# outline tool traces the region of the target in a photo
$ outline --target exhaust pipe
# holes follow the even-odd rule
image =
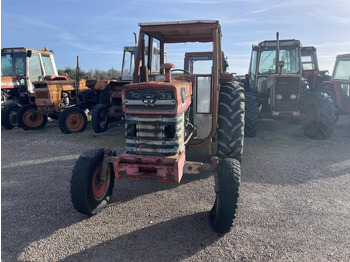
[[[279,53],[280,49],[279,44],[279,32],[277,32],[276,35],[276,57],[275,61],[276,59],[275,73],[278,74],[279,72]]]

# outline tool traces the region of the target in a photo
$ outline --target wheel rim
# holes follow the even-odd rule
[[[69,130],[73,132],[77,132],[81,130],[83,128],[84,124],[84,119],[82,115],[78,112],[73,112],[69,114],[66,119],[66,126]]]
[[[102,163],[100,163],[98,167],[95,170],[93,175],[92,184],[92,191],[93,197],[97,200],[98,200],[102,199],[105,195],[105,194],[108,189],[110,177],[110,171],[108,166],[107,171],[107,175],[105,181],[101,181],[101,175],[102,167]]]
[[[28,109],[23,115],[23,123],[27,126],[33,128],[40,126],[43,123],[44,119],[43,115],[35,112],[35,109]]]

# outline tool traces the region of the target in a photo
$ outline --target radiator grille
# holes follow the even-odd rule
[[[273,87],[271,100],[274,102],[273,110],[279,112],[277,111],[282,111],[286,112],[291,111],[298,111],[298,103],[300,96],[300,88],[301,82],[299,77],[292,76],[288,77],[282,76],[276,76],[275,83],[274,87]]]
[[[125,115],[125,122],[126,150],[128,154],[144,155],[167,156],[177,155],[184,150],[184,113],[176,115],[153,116],[143,115]]]

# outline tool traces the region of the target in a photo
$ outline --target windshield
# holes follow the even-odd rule
[[[282,70],[282,74],[298,74],[300,71],[300,65],[298,47],[294,46],[287,46],[285,47],[281,46],[279,53],[279,61],[284,61],[285,64]],[[260,57],[258,68],[258,74],[271,74],[276,73],[276,47],[262,47]]]
[[[25,76],[26,72],[25,68],[27,67],[25,66],[26,60],[26,53],[2,53],[1,58],[1,75],[4,76]]]
[[[339,80],[350,80],[350,60],[341,60],[337,63],[334,74],[334,79]]]

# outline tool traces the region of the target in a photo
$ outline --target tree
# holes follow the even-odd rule
[[[80,70],[80,74],[81,78],[86,79],[106,80],[119,79],[121,75],[121,72],[112,68],[106,71],[105,71],[97,69],[90,69],[90,70],[86,72],[85,70]],[[68,79],[75,79],[76,77],[76,70],[71,68],[72,67],[67,67],[63,70],[59,68],[58,73],[60,75],[67,75]]]

